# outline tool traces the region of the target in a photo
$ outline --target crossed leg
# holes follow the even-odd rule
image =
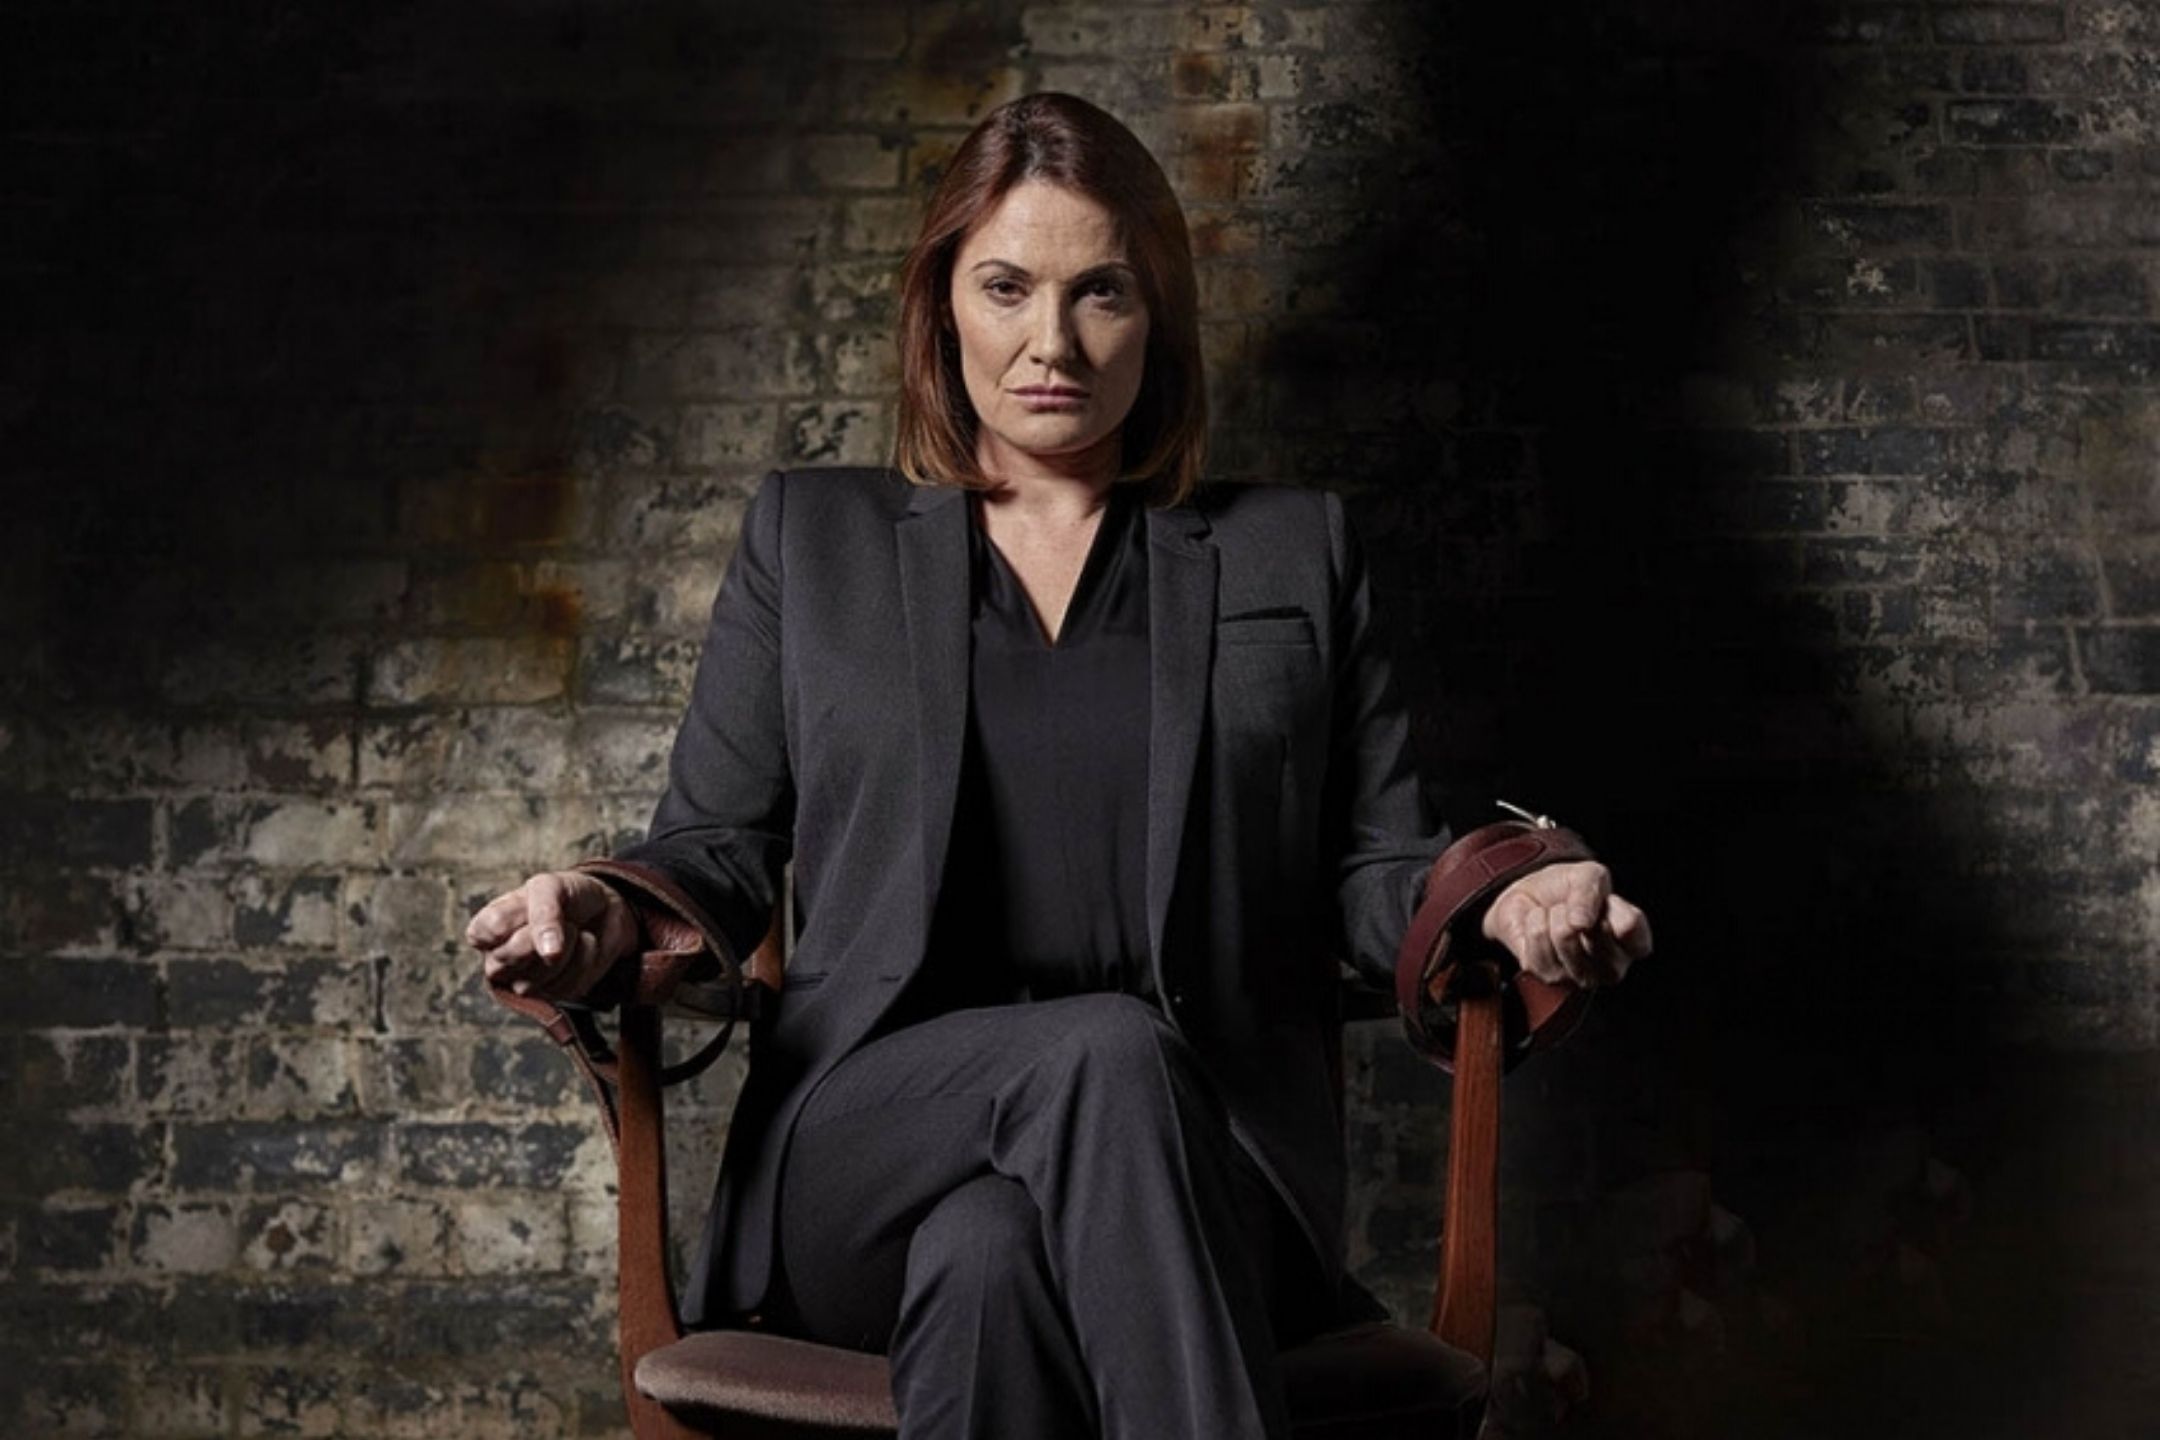
[[[780,1221],[781,1311],[808,1337],[890,1354],[905,1440],[982,1440],[1019,1435],[1109,1440],[1215,1440],[1288,1435],[1269,1313],[1273,1236],[1255,1233],[1253,1182],[1200,1060],[1155,1007],[1128,995],[1098,994],[947,1013],[877,1038],[839,1064],[805,1106],[785,1164]]]

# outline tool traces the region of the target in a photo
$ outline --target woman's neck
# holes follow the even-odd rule
[[[1121,455],[1119,434],[1115,431],[1086,450],[1066,455],[1035,455],[996,443],[988,437],[978,447],[978,463],[992,487],[983,494],[984,504],[1010,517],[1023,518],[1029,525],[1055,527],[1082,522],[1104,506],[1117,476],[1117,465]]]

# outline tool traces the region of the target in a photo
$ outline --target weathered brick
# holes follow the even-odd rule
[[[748,493],[731,479],[706,477],[694,480],[670,479],[617,488],[616,504],[605,526],[606,542],[612,547],[639,554],[650,564],[662,556],[684,557],[680,567],[710,566],[712,587],[717,587],[724,562],[738,537],[740,516]]]
[[[15,1263],[24,1269],[45,1272],[95,1272],[108,1268],[115,1254],[121,1210],[110,1204],[54,1206],[23,1210],[16,1219]]]
[[[241,1208],[238,1228],[241,1260],[248,1269],[269,1272],[333,1270],[343,1259],[342,1232],[338,1211],[326,1205],[300,1200],[282,1200],[249,1204]]]
[[[2070,315],[2117,317],[2139,317],[2151,314],[2151,285],[2146,267],[2130,260],[2067,261],[2060,267],[2056,295],[2059,310]]]
[[[1952,102],[1945,107],[1944,123],[1951,137],[1965,143],[2034,145],[2063,144],[2076,138],[2081,132],[2081,117],[2078,108],[2043,99],[1994,99]]]
[[[2060,5],[2028,4],[1994,5],[1960,5],[1938,7],[1933,14],[1936,37],[1945,43],[2000,44],[2060,41],[2064,36],[2064,14]]]
[[[899,182],[901,153],[896,145],[876,134],[830,134],[805,137],[799,144],[799,165],[808,184],[822,190],[879,190],[893,188]]]
[[[780,410],[772,403],[755,404],[694,404],[681,406],[672,450],[682,468],[694,471],[723,466],[751,466],[771,463]],[[829,296],[818,302],[825,313],[822,318],[837,320],[864,318],[848,312],[844,302]]]
[[[359,1099],[355,1057],[351,1042],[340,1038],[304,1037],[255,1037],[245,1051],[246,1092],[245,1107],[249,1114],[288,1117],[350,1114],[358,1111]]]
[[[348,878],[344,883],[343,906],[347,926],[343,942],[350,952],[365,956],[394,956],[438,951],[462,930],[462,916],[453,924],[450,886],[438,875],[387,875]]]
[[[360,959],[343,957],[294,956],[273,965],[221,959],[177,959],[167,966],[171,1024],[181,1027],[315,1026],[346,1029],[369,1024],[375,1011],[371,969]]]
[[[375,706],[463,704],[530,704],[562,695],[575,647],[569,639],[541,634],[508,637],[419,638],[390,646],[370,658],[366,699]]]
[[[395,1339],[398,1354],[437,1361],[479,1356],[516,1356],[529,1365],[536,1356],[587,1353],[588,1347],[607,1344],[608,1323],[591,1304],[588,1282],[526,1277],[482,1277],[406,1286],[400,1298],[401,1327]]]
[[[359,749],[359,784],[407,793],[497,789],[550,791],[564,784],[571,760],[563,717],[548,710],[519,707],[435,711],[369,725],[362,731]]]
[[[350,1250],[346,1265],[354,1275],[442,1275],[449,1270],[449,1214],[443,1205],[430,1201],[392,1199],[354,1208],[350,1220]]]
[[[180,1274],[211,1274],[224,1272],[234,1267],[238,1252],[238,1235],[230,1207],[216,1203],[148,1204],[137,1211],[132,1228],[131,1255],[136,1264],[148,1270]]]
[[[368,1122],[236,1122],[175,1125],[173,1183],[182,1190],[244,1190],[258,1187],[289,1188],[312,1181],[349,1185],[363,1184],[378,1174],[384,1138],[381,1127]]]
[[[552,1107],[578,1096],[580,1086],[563,1050],[544,1036],[535,1034],[486,1038],[470,1046],[466,1057],[469,1065],[470,1093],[493,1105],[519,1109]]]
[[[2086,682],[2096,693],[2152,695],[2160,692],[2160,627],[2090,627],[2079,631],[2078,646]]]
[[[526,870],[557,868],[591,853],[595,818],[587,805],[575,798],[449,793],[428,801],[393,801],[388,807],[385,827],[389,861],[400,868],[481,862],[491,867]]]
[[[250,785],[285,793],[338,789],[351,784],[353,776],[353,749],[350,728],[342,718],[314,717],[298,720],[251,718],[244,724],[242,743],[242,778]]]
[[[24,1366],[21,1379],[13,1386],[11,1422],[23,1433],[43,1437],[104,1437],[125,1435],[125,1380],[118,1367],[47,1358],[33,1369]]]
[[[238,1434],[244,1437],[283,1435],[332,1438],[342,1433],[344,1378],[339,1372],[322,1368],[318,1363],[301,1362],[290,1366],[252,1366],[243,1373],[237,1388]],[[275,1308],[258,1296],[247,1297],[248,1311],[264,1313],[260,1337],[270,1342],[262,1348],[272,1351],[297,1349],[319,1336],[327,1340],[329,1327],[309,1328],[301,1317],[307,1313],[297,1303]]]
[[[580,657],[580,697],[590,704],[653,705],[680,708],[687,700],[699,650],[694,641],[654,642],[635,637],[615,639],[590,640]]]
[[[1949,208],[1939,204],[1821,200],[1803,203],[1802,215],[1811,232],[1839,247],[1882,247],[1917,246],[1932,249],[1949,249],[1952,237]]]
[[[412,1124],[399,1127],[397,1138],[403,1176],[414,1183],[464,1187],[502,1185],[541,1187],[558,1184],[574,1164],[578,1148],[592,1136],[588,1127],[542,1123],[515,1125],[475,1122],[459,1124]]]
[[[892,416],[885,406],[836,400],[783,411],[782,440],[777,454],[784,463],[795,464],[880,465],[891,452]]]
[[[238,945],[249,948],[280,946],[328,947],[337,941],[339,882],[335,876],[275,877],[257,873],[237,877],[234,886],[234,939]]]
[[[10,937],[10,948],[19,953],[109,953],[117,948],[122,930],[122,894],[136,891],[133,884],[122,886],[105,877],[77,872],[41,870],[25,866],[0,876],[0,933]]]
[[[706,401],[737,401],[748,398],[799,396],[816,391],[816,351],[810,337],[753,329],[710,333],[634,335],[630,340],[623,384],[625,397]]]
[[[468,1275],[494,1275],[562,1271],[567,1259],[567,1226],[559,1197],[510,1193],[459,1200],[453,1210],[452,1231],[458,1268]]]
[[[509,1023],[506,1015],[485,995],[477,954],[462,948],[438,955],[390,957],[382,967],[383,1013],[393,1032],[429,1031],[447,1025],[476,1025],[499,1026]]]
[[[1946,463],[1946,447],[1942,433],[1930,430],[1894,428],[1877,430],[1823,430],[1806,432],[1798,438],[1801,471],[1810,474],[1898,474],[1925,475],[1939,472]]]
[[[41,862],[60,865],[122,868],[147,865],[152,857],[152,806],[145,800],[108,800],[47,795],[13,796],[0,817],[0,842],[13,854],[38,857]]]
[[[128,960],[31,958],[8,961],[3,972],[16,999],[0,1018],[0,1025],[28,1028],[63,1027],[68,1028],[143,1027],[155,1023],[159,1012],[159,977],[155,966]]]
[[[2079,545],[2037,543],[2009,558],[1993,596],[1996,619],[2002,623],[2092,618],[2100,610],[2100,579],[2097,561]]]
[[[123,1035],[45,1033],[0,1037],[0,1109],[25,1114],[37,1112],[89,1116],[119,1108],[133,1093],[133,1043]]]
[[[211,1367],[153,1363],[134,1374],[133,1413],[140,1434],[157,1440],[210,1440],[227,1434],[229,1383],[224,1371]]]
[[[245,640],[212,640],[184,647],[166,659],[159,687],[164,698],[180,706],[229,706],[234,704],[297,705],[350,703],[358,692],[362,642],[346,634],[302,634],[290,636],[258,636]]]
[[[64,1192],[123,1193],[135,1182],[154,1180],[161,1171],[163,1132],[156,1126],[76,1120],[71,1122],[41,1116],[14,1120],[0,1137],[16,1159],[7,1175],[0,1179],[0,1193],[45,1197]]]

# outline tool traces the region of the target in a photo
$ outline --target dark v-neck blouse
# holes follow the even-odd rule
[[[1144,896],[1150,707],[1146,527],[1136,487],[1113,486],[1055,643],[1049,642],[1017,575],[983,530],[979,499],[968,496],[972,604],[969,718],[951,844],[925,968],[924,993],[913,996],[915,1017],[960,1005],[1013,1002],[1094,990],[1152,995]]]

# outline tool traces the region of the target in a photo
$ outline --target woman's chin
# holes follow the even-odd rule
[[[1073,424],[1073,417],[1042,415],[999,431],[995,447],[1014,456],[1043,461],[1068,460],[1102,446],[1111,436],[1090,425]]]

